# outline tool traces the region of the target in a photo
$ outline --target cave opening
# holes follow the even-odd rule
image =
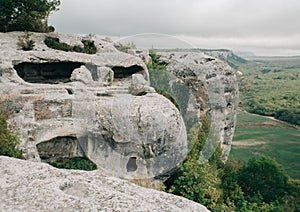
[[[61,137],[56,137],[46,141],[40,143],[36,145],[39,155],[42,161],[51,165],[58,168],[70,169],[89,170],[93,170],[97,169],[97,165],[95,164],[85,156],[84,152],[81,147],[79,141],[76,137],[72,136],[63,136]]]
[[[136,162],[137,158],[135,157],[130,157],[127,164],[126,169],[127,167],[127,172],[133,172],[137,170],[137,166]]]
[[[132,65],[134,66],[126,67],[118,66],[112,67],[112,69],[114,73],[114,78],[127,78],[136,73],[140,72],[144,70],[143,67],[136,65]]]
[[[81,65],[85,65],[83,63],[77,62],[62,62],[40,63],[35,63],[26,62],[15,65],[14,68],[19,76],[20,77],[25,81],[31,83],[45,83],[50,84],[65,83],[70,82],[70,78],[73,71],[73,70],[79,68]]]
[[[52,162],[57,160],[61,158],[67,158],[84,156],[84,154],[80,146],[79,142],[77,138],[72,136],[63,136],[61,137],[55,137],[49,140],[37,144],[37,149],[40,157],[43,162]]]

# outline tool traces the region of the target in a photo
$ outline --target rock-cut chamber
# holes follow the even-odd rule
[[[33,63],[26,62],[15,65],[14,68],[17,72],[18,75],[25,81],[31,83],[42,83],[53,84],[70,82],[70,78],[73,71],[75,69],[79,68],[84,63],[76,62],[63,62],[41,63]]]

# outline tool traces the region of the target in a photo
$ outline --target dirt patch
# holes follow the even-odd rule
[[[232,145],[235,146],[254,146],[266,144],[266,142],[261,141],[257,141],[254,139],[249,139],[247,140],[241,140],[232,142]]]

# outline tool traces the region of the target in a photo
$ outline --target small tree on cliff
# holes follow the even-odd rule
[[[54,28],[48,26],[48,18],[51,12],[58,10],[58,6],[60,5],[60,0],[0,0],[0,32],[17,31],[25,31],[23,30],[38,32],[45,32],[54,31]]]

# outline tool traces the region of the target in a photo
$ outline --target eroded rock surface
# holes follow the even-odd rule
[[[101,168],[116,176],[129,179],[144,179],[162,176],[159,180],[163,180],[179,167],[188,151],[186,137],[186,127],[183,119],[176,106],[163,96],[156,93],[150,85],[149,74],[146,66],[141,58],[120,52],[114,48],[112,43],[99,39],[94,38],[97,49],[97,53],[93,55],[71,52],[66,52],[48,48],[43,41],[46,36],[59,37],[61,41],[74,45],[80,45],[82,37],[66,35],[33,33],[30,39],[35,40],[35,48],[30,51],[24,51],[17,45],[18,37],[24,33],[18,32],[0,33],[0,97],[1,105],[7,109],[11,116],[11,122],[20,133],[21,142],[20,146],[26,159],[38,161],[46,159],[50,161],[60,157],[67,157],[86,156]],[[212,118],[212,134],[211,139],[221,143],[225,161],[228,156],[235,126],[236,111],[238,100],[238,92],[235,74],[227,64],[201,53],[180,51],[172,53],[158,52],[159,59],[168,63],[167,70],[175,76],[175,80],[189,87],[190,91],[187,108],[188,114],[195,114],[200,119],[205,114]],[[70,146],[66,145],[69,141]]]
[[[89,172],[83,171],[67,170],[57,169],[46,164],[26,161],[0,156],[0,210],[3,211],[95,211],[170,211],[188,211],[203,212],[208,211],[204,206],[181,197],[150,189],[143,188],[119,179],[107,175],[102,172],[96,171]]]
[[[103,169],[118,177],[130,179],[147,179],[175,171],[187,154],[187,146],[185,125],[177,108],[166,98],[156,93],[150,86],[148,71],[143,61],[138,57],[123,53],[116,50],[111,43],[95,38],[95,42],[98,52],[93,55],[71,52],[66,52],[48,48],[43,41],[48,34],[34,34],[29,38],[35,40],[35,48],[31,51],[23,51],[17,45],[18,37],[22,32],[13,32],[11,33],[0,33],[1,43],[0,51],[1,55],[0,74],[0,99],[2,104],[10,113],[12,122],[20,133],[21,142],[20,146],[26,159],[38,161],[54,161],[61,157],[67,157],[86,156],[96,164],[98,168]],[[77,37],[54,34],[50,34],[71,45],[75,45],[81,39]]]
[[[236,113],[238,105],[238,89],[237,78],[234,70],[227,64],[222,61],[199,52],[191,51],[176,51],[171,53],[163,52],[158,52],[159,60],[167,62],[167,70],[171,73],[184,84],[188,86],[191,92],[190,95],[196,100],[196,104],[189,104],[188,108],[193,109],[199,112],[199,116],[206,114],[211,120],[211,132],[212,140],[218,140],[223,151],[223,160],[226,161],[230,152],[232,139],[236,125]]]

